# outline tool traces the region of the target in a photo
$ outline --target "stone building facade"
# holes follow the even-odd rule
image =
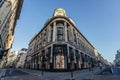
[[[117,54],[115,56],[115,61],[114,59],[115,66],[120,66],[120,48],[118,51],[117,49]]]
[[[26,48],[22,48],[18,53],[18,54],[17,58],[15,62],[15,67],[18,68],[24,68],[25,67],[25,63],[27,54],[27,49]]]
[[[95,48],[84,36],[77,28],[77,27],[74,22],[71,18],[67,17],[65,10],[61,8],[59,8],[55,10],[52,18],[49,19],[45,24],[41,31],[34,36],[29,43],[29,45],[27,57],[26,62],[27,68],[36,69],[49,69],[47,70],[56,69],[65,69],[70,70],[75,69],[88,68],[93,66],[95,64],[91,62],[95,59],[96,59],[95,50]]]
[[[0,0],[0,51],[4,50],[8,50],[7,54],[6,52],[7,55],[5,55],[1,58],[3,59],[0,59],[0,65],[4,65],[3,66],[8,62],[6,62],[10,54],[10,50],[9,50],[12,46],[12,45],[14,38],[14,34],[15,28],[17,21],[17,19],[19,19],[20,14],[23,2],[23,0]],[[0,53],[3,55],[4,53],[5,52]]]
[[[10,55],[7,62],[6,67],[14,67],[14,63],[17,58],[18,52],[16,51],[12,51],[10,54]]]

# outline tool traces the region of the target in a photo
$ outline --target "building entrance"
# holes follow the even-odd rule
[[[66,69],[67,61],[66,56],[67,52],[66,54],[67,48],[66,50],[67,46],[65,45],[54,45],[53,51],[54,55],[54,68],[57,69]]]
[[[56,69],[64,69],[65,67],[64,59],[64,55],[57,55],[56,58],[56,64],[55,62],[56,66],[55,64]]]

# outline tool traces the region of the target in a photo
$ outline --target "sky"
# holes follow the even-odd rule
[[[14,50],[18,51],[22,48],[28,48],[28,45],[30,41],[35,34],[42,29],[46,21],[53,16],[53,13],[56,8],[61,8],[65,9],[67,16],[73,19],[73,20],[76,24],[76,26],[80,31],[94,46],[103,57],[109,61],[111,61],[111,62],[115,59],[115,55],[117,50],[120,49],[120,35],[119,37],[120,31],[120,0],[24,0],[24,1],[20,17],[18,21],[17,20],[17,25],[16,25],[14,42],[12,48],[12,50]]]

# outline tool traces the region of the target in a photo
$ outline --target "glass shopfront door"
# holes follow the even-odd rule
[[[65,69],[67,62],[66,57],[66,53],[67,55],[66,50],[67,46],[65,45],[54,45],[53,52],[54,50],[54,68],[57,69]]]
[[[64,55],[58,55],[57,54],[56,59],[55,63],[56,61],[55,65],[56,69],[64,69],[65,68],[64,61]]]

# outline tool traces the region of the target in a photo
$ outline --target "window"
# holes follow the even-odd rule
[[[46,42],[46,31],[44,34],[44,40],[42,41]]]
[[[70,46],[69,48],[69,55],[70,53],[69,57],[70,55],[70,60],[74,60],[74,53],[72,48]]]
[[[62,41],[63,39],[63,28],[62,27],[58,27],[57,30],[57,39],[58,41]]]
[[[62,29],[63,30],[60,26],[58,29],[58,34],[62,35],[63,33]]]
[[[50,48],[49,46],[48,51],[46,54],[48,60],[50,60],[51,50],[51,46]]]
[[[5,0],[0,0],[0,7],[1,7],[4,1]]]
[[[69,43],[69,31],[67,29],[67,37]]]
[[[76,34],[74,34],[74,42],[77,43],[76,36]]]
[[[63,23],[62,22],[58,22],[60,23],[57,23],[58,28],[59,27],[63,27]]]
[[[77,42],[77,40],[76,37],[77,39],[76,35],[75,30],[73,29],[74,41],[76,44]]]

